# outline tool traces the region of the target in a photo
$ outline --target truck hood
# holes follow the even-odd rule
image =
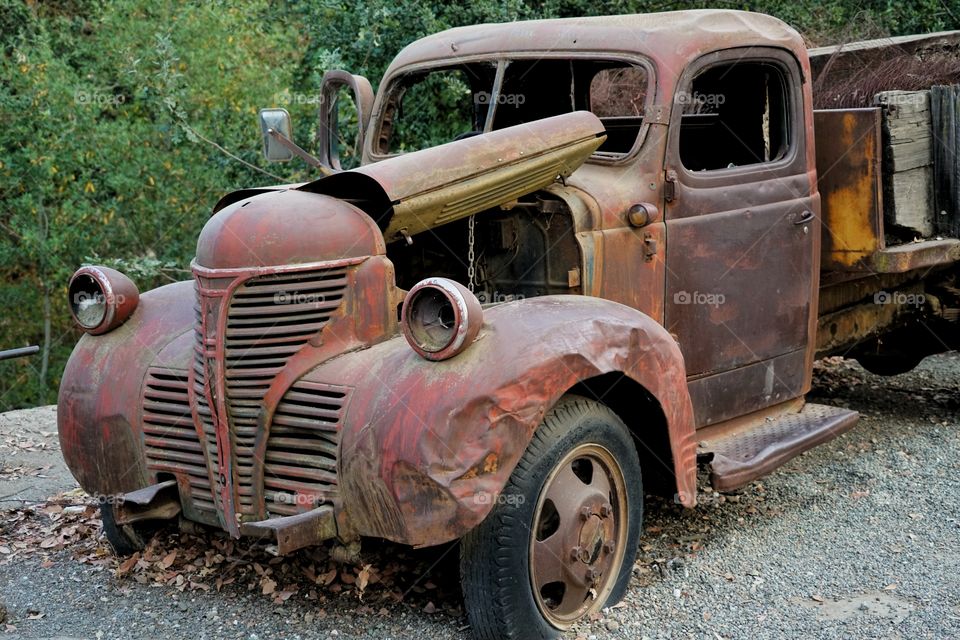
[[[357,207],[334,197],[287,188],[247,196],[223,207],[207,222],[198,239],[196,265],[210,269],[223,269],[276,266],[331,261],[385,254],[382,234],[372,219]]]

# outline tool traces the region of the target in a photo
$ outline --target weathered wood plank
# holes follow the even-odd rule
[[[901,240],[913,240],[906,234],[912,234],[918,237],[930,237],[935,231],[932,188],[933,139],[931,131],[930,110],[930,91],[888,91],[877,94],[874,100],[883,107],[884,171],[884,190],[885,218],[893,231],[900,230]]]
[[[960,237],[960,84],[951,86],[936,86],[931,89],[931,99],[933,174],[935,218],[938,233],[952,237]]]

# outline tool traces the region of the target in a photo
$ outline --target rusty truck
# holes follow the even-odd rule
[[[367,79],[338,70],[324,76],[316,156],[296,144],[287,112],[266,108],[260,117],[268,159],[302,158],[318,168],[316,178],[303,183],[241,189],[223,196],[199,235],[191,279],[140,293],[128,276],[104,266],[82,266],[69,283],[70,306],[83,332],[61,380],[58,416],[63,455],[83,488],[100,499],[104,533],[120,554],[137,548],[151,523],[177,518],[264,540],[279,555],[326,541],[354,552],[361,537],[423,547],[459,541],[466,613],[477,638],[552,637],[625,595],[641,533],[644,495],[670,495],[687,508],[696,507],[698,465],[717,491],[732,491],[852,427],[859,416],[849,409],[806,402],[815,358],[833,353],[855,357],[871,370],[893,374],[958,344],[958,206],[939,198],[931,229],[899,240],[885,211],[884,107],[814,111],[810,56],[799,33],[774,17],[738,11],[706,10],[471,26],[414,41],[399,53],[374,92]],[[355,103],[357,137],[345,136],[337,105],[344,95]],[[428,133],[415,118],[426,105],[444,115]],[[349,146],[361,161],[353,169],[342,167]]]

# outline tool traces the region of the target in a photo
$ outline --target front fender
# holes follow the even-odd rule
[[[192,341],[194,293],[192,280],[167,285],[142,294],[137,309],[123,325],[103,335],[95,336],[84,334],[76,346],[66,366],[59,391],[58,406],[58,429],[62,453],[69,469],[82,487],[90,494],[111,495],[133,491],[149,484],[144,460],[138,416],[141,387],[148,368],[153,365],[186,370],[191,352],[186,343],[169,348],[178,339]]]
[[[695,448],[693,416],[681,353],[674,339],[653,319],[629,307],[601,299],[578,296],[547,296],[496,306],[485,311],[485,324],[475,343],[459,356],[443,362],[424,361],[400,337],[328,361],[304,377],[308,380],[349,385],[354,389],[342,428],[339,459],[341,503],[338,519],[341,530],[421,546],[439,544],[462,536],[486,517],[538,426],[555,402],[576,383],[609,372],[621,372],[646,388],[660,402],[668,426],[680,496],[690,505],[695,494]]]

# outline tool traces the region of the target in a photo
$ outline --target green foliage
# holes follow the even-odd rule
[[[247,0],[201,3],[178,0],[69,0],[53,3],[0,0],[0,281],[0,303],[6,311],[0,319],[0,348],[47,343],[49,366],[40,357],[0,364],[0,409],[54,402],[61,370],[79,334],[70,325],[65,296],[68,277],[81,263],[95,261],[112,264],[132,275],[142,290],[187,276],[197,236],[213,205],[224,193],[239,187],[307,179],[314,175],[301,163],[267,166],[260,158],[256,111],[261,106],[284,106],[292,113],[296,139],[310,148],[316,121],[320,78],[330,68],[345,68],[377,81],[395,54],[413,40],[452,26],[544,17],[626,13],[707,6],[758,10],[779,16],[802,30],[813,43],[960,28],[960,0],[917,0],[909,4],[887,0],[767,0],[667,2],[560,0],[479,0],[468,4],[427,0],[399,3],[383,0]],[[408,125],[419,139],[447,140],[462,127],[462,120],[433,106]],[[345,167],[357,161],[346,135],[341,150]],[[345,133],[356,116],[348,104],[341,104]],[[447,88],[442,95],[455,99],[459,92]]]

